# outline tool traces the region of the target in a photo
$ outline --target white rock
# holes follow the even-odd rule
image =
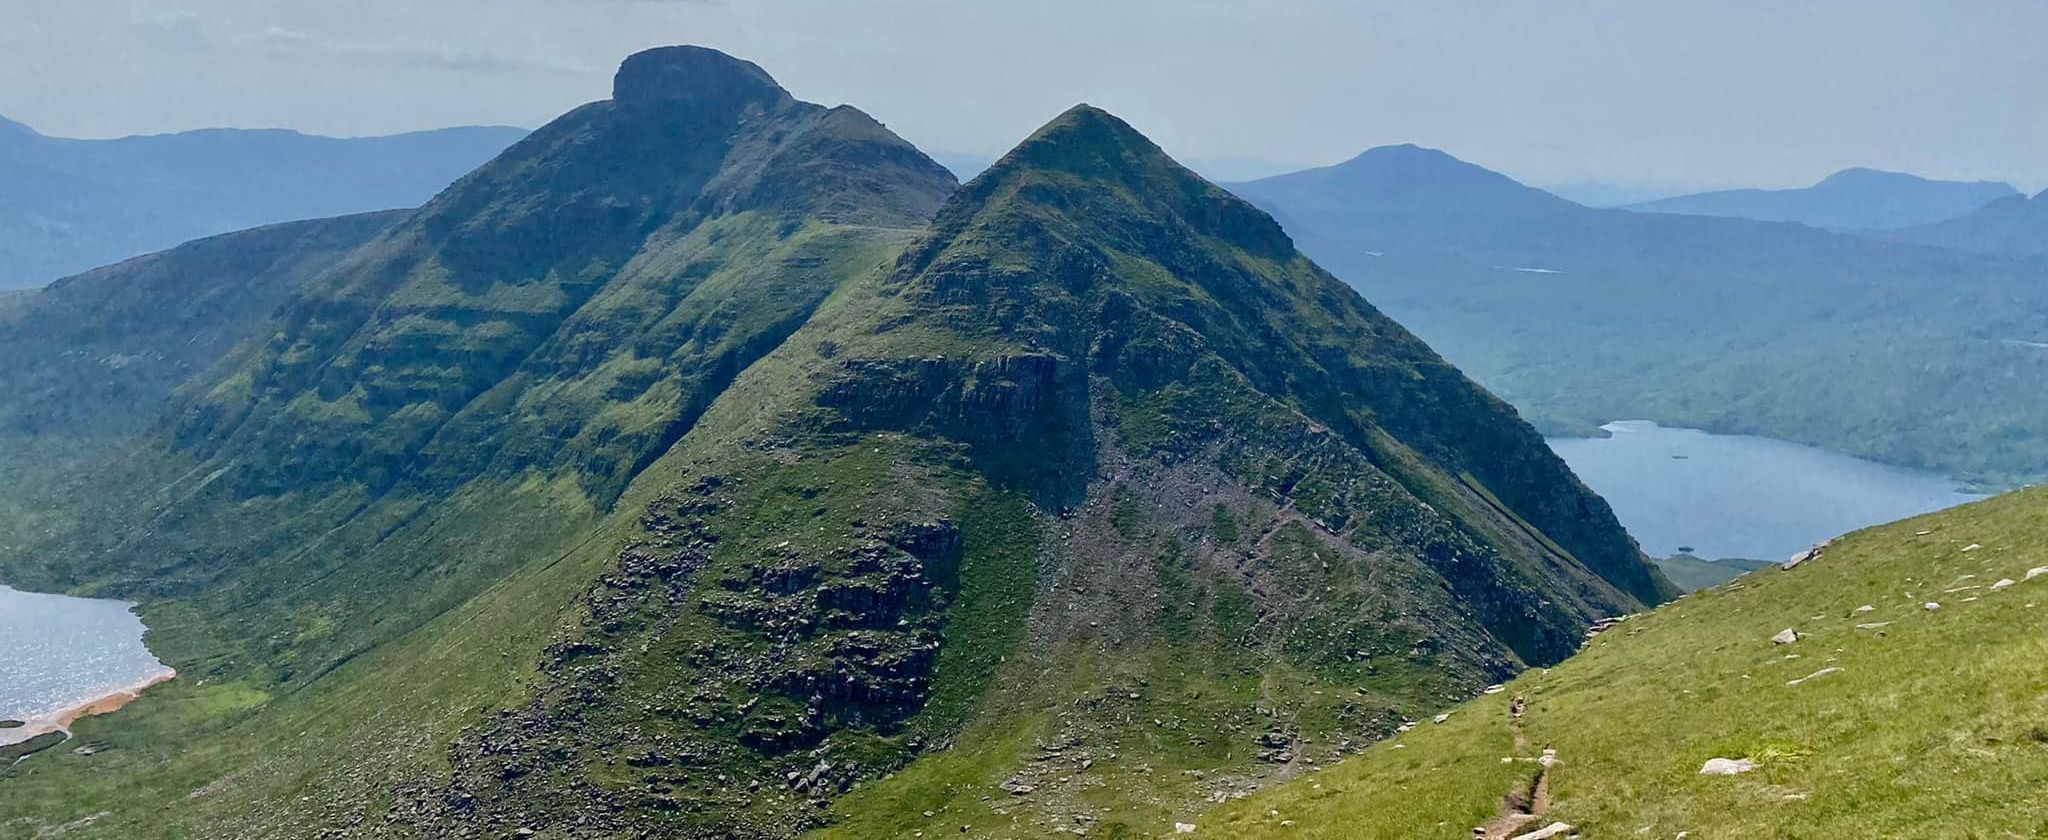
[[[1436,716],[1433,720],[1435,724],[1444,724],[1450,717],[1450,713],[1444,713]]]
[[[1877,608],[1873,605],[1864,605],[1855,609],[1854,612],[1859,613],[1866,613],[1875,611]]]
[[[1197,828],[1195,824],[1175,822],[1173,830],[1175,834],[1192,834],[1196,832]]]
[[[2048,565],[2041,567],[2036,567],[2031,569],[2023,576],[2022,580],[2030,580],[2043,575],[2048,575]]]
[[[1865,623],[1856,625],[1856,629],[1863,629],[1867,630],[1874,629],[1879,629],[1888,626],[1894,622],[1887,621],[1883,622]]]
[[[1971,552],[1983,548],[1980,544],[1973,543],[1960,550],[1963,552]]]
[[[1575,827],[1562,822],[1555,822],[1544,828],[1515,836],[1510,840],[1546,840],[1566,835],[1573,831]]]
[[[1505,690],[1505,685],[1497,684],[1486,688],[1483,693],[1487,695],[1499,694]]]
[[[2000,580],[1991,585],[1991,590],[1996,591],[2015,585],[2015,581],[2009,578]]]
[[[1941,609],[1942,605],[1937,602],[1928,602],[1923,605],[1924,610],[1932,611]]]
[[[1791,644],[1799,640],[1800,636],[1794,629],[1787,628],[1771,638],[1772,642],[1777,645]]]
[[[1758,768],[1754,761],[1747,759],[1712,758],[1705,762],[1699,772],[1700,775],[1719,776],[1736,775],[1750,772]]]

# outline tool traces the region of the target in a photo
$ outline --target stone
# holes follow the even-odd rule
[[[1699,775],[1718,776],[1738,775],[1756,770],[1757,766],[1754,761],[1747,759],[1712,758],[1706,761],[1699,771]]]
[[[1983,548],[1980,544],[1973,543],[1966,546],[1960,551],[1965,552],[1972,552]]]
[[[1192,834],[1196,832],[1197,828],[1196,824],[1174,822],[1173,830],[1175,834]]]
[[[1442,724],[1448,721],[1451,713],[1444,713],[1436,716],[1433,720],[1435,724]]]
[[[1800,635],[1793,629],[1788,628],[1782,631],[1771,638],[1772,642],[1777,645],[1782,645],[1795,643],[1800,639]]]
[[[1859,613],[1866,613],[1876,611],[1876,606],[1866,604],[1855,609],[1854,612]]]
[[[1544,828],[1514,836],[1511,840],[1548,840],[1566,835],[1574,831],[1574,826],[1561,822],[1554,822]]]
[[[2022,578],[2023,581],[2029,581],[2037,577],[2044,575],[2048,575],[2048,566],[2031,568]]]
[[[1991,585],[1990,590],[1997,591],[2015,585],[2016,581],[2009,579],[2001,579]]]
[[[1928,602],[1923,605],[1923,609],[1930,611],[1940,610],[1942,606],[1939,602]]]

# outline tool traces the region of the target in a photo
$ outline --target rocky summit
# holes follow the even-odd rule
[[[0,550],[7,578],[137,598],[157,651],[183,675],[96,732],[111,749],[44,752],[0,779],[0,805],[34,831],[86,818],[114,835],[691,837],[906,836],[922,830],[1036,838],[1056,831],[1158,833],[1175,816],[1335,761],[1516,673],[1572,654],[1590,626],[1674,595],[1611,515],[1512,411],[1302,255],[1269,216],[1186,170],[1118,118],[1084,105],[1057,117],[967,186],[860,111],[798,102],[757,66],[704,48],[673,47],[628,58],[610,99],[571,111],[295,288],[117,457],[78,468],[68,499]]]

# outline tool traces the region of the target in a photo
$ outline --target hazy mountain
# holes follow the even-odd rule
[[[1119,120],[1084,105],[1061,116],[962,189],[935,163],[858,111],[796,102],[758,67],[703,48],[667,48],[627,59],[612,96],[555,120],[299,288],[236,349],[180,389],[160,423],[39,506],[34,527],[0,542],[0,577],[139,599],[154,649],[184,675],[116,718],[83,725],[95,751],[44,751],[0,776],[0,809],[29,830],[77,823],[114,836],[358,834],[787,837],[825,822],[858,837],[909,835],[923,810],[1029,837],[1075,823],[1147,832],[1210,795],[1198,770],[1249,785],[1335,758],[1528,665],[1554,663],[1575,649],[1587,624],[1675,594],[1595,497],[1512,411],[1302,256],[1269,217],[1184,169]]]
[[[1538,185],[1543,190],[1589,207],[1617,207],[1668,198],[1699,191],[1666,185],[1581,181]]]
[[[0,227],[0,288],[39,286],[55,278],[205,236],[277,222],[415,206],[526,134],[522,129],[495,127],[459,128],[383,137],[341,139],[303,135],[292,131],[219,129],[108,140],[82,140],[45,137],[16,122],[0,120]]]
[[[1614,419],[1649,419],[1668,425],[1760,434],[1996,482],[2033,480],[2048,473],[2048,359],[2039,348],[2048,330],[2048,263],[1989,258],[1830,233],[1800,224],[1585,208],[1436,151],[1390,146],[1344,164],[1232,187],[1275,213],[1307,251],[1548,431],[1586,433]]]
[[[1992,202],[1965,216],[1931,224],[1880,232],[1876,235],[1892,240],[1948,247],[1980,253],[2038,257],[2048,257],[2048,190],[2030,199],[2015,195]]]
[[[1962,216],[2001,199],[2020,196],[2011,185],[2000,182],[1964,182],[1931,180],[1908,174],[1850,167],[1806,188],[1773,190],[1753,189],[1727,190],[1686,195],[1628,205],[1626,209],[1644,212],[1736,217],[1765,221],[1795,222],[1838,231],[1900,228],[1931,223]]]

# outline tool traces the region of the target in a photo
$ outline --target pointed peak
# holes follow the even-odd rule
[[[706,47],[692,46],[670,46],[643,51],[626,58],[615,76],[613,100],[626,105],[676,104],[738,110],[752,104],[768,105],[790,97],[765,70],[755,64]]]
[[[1069,171],[1079,174],[1099,175],[1134,166],[1142,162],[1170,160],[1159,147],[1124,121],[1101,109],[1084,103],[1073,106],[1038,129],[991,169],[1023,167]]]

